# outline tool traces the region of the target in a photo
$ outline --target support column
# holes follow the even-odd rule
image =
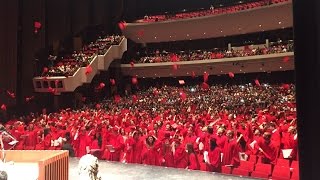
[[[320,44],[320,0],[309,0],[307,1],[293,0],[294,20],[295,65],[296,75],[296,95],[297,99],[298,131],[299,151],[300,179],[305,180],[314,180],[319,179],[320,175],[319,170],[320,154],[319,139],[319,131],[320,123],[319,119],[320,99],[320,50],[319,52]]]
[[[231,43],[228,43],[228,51],[231,51],[232,47],[231,48]]]
[[[269,39],[266,39],[266,47],[269,48],[270,44],[269,43]]]

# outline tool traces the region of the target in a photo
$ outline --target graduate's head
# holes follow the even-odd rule
[[[292,134],[296,134],[297,131],[295,126],[291,126],[288,128],[288,132]]]
[[[212,126],[208,126],[207,129],[208,134],[213,134],[213,127]]]
[[[149,145],[153,145],[155,141],[156,140],[154,136],[150,135],[146,138],[146,143]]]
[[[139,138],[139,134],[138,131],[133,131],[132,134],[130,132],[129,135],[130,133],[134,139],[135,139]]]
[[[171,128],[171,126],[168,122],[166,125],[166,130],[168,130],[168,132]]]
[[[220,128],[222,127],[218,128],[217,133],[218,136],[222,136],[224,132],[224,128]]]
[[[193,133],[193,127],[191,126],[189,126],[187,131],[188,135],[194,134]]]
[[[215,149],[217,146],[216,139],[215,138],[211,138],[210,141],[210,149],[211,151]]]
[[[275,128],[276,130],[276,124],[274,123],[270,123],[269,126],[269,128],[272,132]]]
[[[234,131],[232,130],[228,130],[226,134],[226,135],[228,138],[229,139],[233,139],[234,137]]]
[[[270,142],[271,137],[271,133],[267,131],[263,134],[263,137],[266,142]]]
[[[254,136],[260,136],[261,134],[260,130],[259,129],[255,129],[254,134]]]
[[[193,144],[189,143],[187,144],[186,145],[186,151],[188,154],[195,153],[194,151]]]

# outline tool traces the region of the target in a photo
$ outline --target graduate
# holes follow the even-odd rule
[[[233,166],[237,166],[240,164],[239,153],[240,152],[239,145],[237,139],[235,139],[234,131],[232,130],[228,130],[226,134],[226,135],[228,139],[225,143],[224,145],[223,152],[222,165]]]
[[[221,172],[221,165],[222,167],[221,159],[221,155],[222,151],[218,146],[215,138],[211,138],[213,139],[210,139],[210,149],[204,153],[204,160],[206,164],[206,171],[213,172]]]

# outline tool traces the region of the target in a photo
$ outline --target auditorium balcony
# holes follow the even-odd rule
[[[33,83],[35,92],[48,92],[57,95],[63,92],[72,92],[78,87],[84,84],[91,82],[95,75],[99,74],[101,70],[102,71],[107,71],[112,61],[116,59],[121,59],[123,54],[127,49],[127,39],[123,37],[119,36],[120,37],[113,37],[112,41],[109,37],[99,39],[95,42],[90,44],[83,47],[81,51],[74,52],[72,55],[68,55],[58,60],[56,56],[50,56],[48,59],[52,61],[54,65],[44,68],[41,75],[33,78]]]
[[[119,26],[124,36],[138,43],[147,43],[164,42],[201,39],[220,37],[257,32],[261,32],[279,29],[289,28],[293,26],[292,5],[292,0],[273,0],[271,1],[263,1],[253,2],[246,4],[242,4],[222,8],[218,7],[210,10],[205,10],[198,12],[179,13],[169,16],[163,15],[146,17],[146,20],[142,20],[128,23],[124,22],[119,23]]]
[[[211,75],[222,75],[232,73],[232,74],[255,73],[264,72],[285,71],[294,70],[294,63],[293,42],[291,40],[286,43],[281,43],[259,44],[247,46],[233,47],[232,48],[230,43],[228,48],[222,49],[215,48],[210,50],[197,50],[172,52],[163,50],[161,51],[157,50],[147,55],[143,55],[139,57],[132,58],[130,62],[124,62],[121,64],[122,74],[126,76],[130,76],[140,78],[176,77],[191,76],[199,76],[206,72]]]

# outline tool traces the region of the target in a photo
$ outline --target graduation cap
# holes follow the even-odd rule
[[[16,97],[14,92],[12,92],[8,90],[7,89],[7,93],[9,96],[10,97],[13,99]]]
[[[105,85],[102,81],[99,85],[99,89],[100,87],[101,89],[105,87]]]
[[[254,81],[257,86],[261,86],[261,85],[258,79],[255,79]]]
[[[284,58],[282,59],[284,63],[286,63],[291,59],[287,56],[284,56],[286,57],[282,57]]]
[[[235,76],[233,72],[229,72],[228,74],[230,78],[234,78],[234,76]]]
[[[135,76],[133,77],[132,77],[131,81],[133,85],[136,85],[138,82],[137,77]]]
[[[5,111],[7,110],[7,108],[5,104],[2,104],[1,107],[2,110]]]
[[[123,31],[126,27],[127,25],[125,21],[122,21],[118,23],[118,27]]]
[[[132,69],[134,66],[134,62],[132,61],[130,63]]]
[[[91,73],[92,72],[92,68],[89,64],[88,66],[86,66],[85,74],[87,75]]]
[[[115,79],[110,79],[110,81],[111,85],[115,85],[116,81],[115,83]]]
[[[37,34],[42,25],[40,22],[36,21],[34,23],[34,33]]]
[[[185,83],[185,81],[184,80],[180,80],[178,81],[180,85],[184,85]]]
[[[39,29],[41,28],[42,24],[40,22],[36,21],[34,23],[34,28]]]

